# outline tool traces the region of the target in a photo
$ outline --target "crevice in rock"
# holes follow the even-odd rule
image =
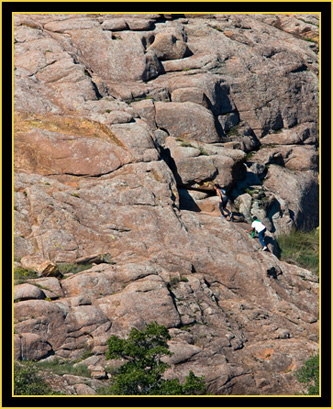
[[[168,291],[173,303],[175,309],[179,317],[180,324],[175,328],[181,328],[179,327],[183,326],[181,318],[181,315],[178,309],[175,294],[171,291],[171,287],[169,282],[167,285],[167,287]]]
[[[29,75],[29,78],[33,77],[40,72],[46,68],[56,63],[59,60],[54,60],[56,61],[53,61],[40,68],[35,72],[33,74]]]

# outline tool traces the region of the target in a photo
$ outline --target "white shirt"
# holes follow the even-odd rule
[[[254,228],[255,228],[255,230],[259,233],[265,229],[265,226],[259,221],[257,220],[253,222],[252,223],[251,227]]]

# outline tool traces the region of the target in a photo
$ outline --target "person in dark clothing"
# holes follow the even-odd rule
[[[221,217],[224,218],[226,218],[226,216],[229,216],[229,219],[232,220],[233,216],[232,212],[226,206],[228,202],[229,198],[228,199],[227,193],[225,189],[221,188],[221,186],[217,184],[215,184],[214,187],[215,190],[218,195],[220,200],[219,205],[219,209],[221,213]],[[225,212],[227,212],[227,215],[225,215]]]

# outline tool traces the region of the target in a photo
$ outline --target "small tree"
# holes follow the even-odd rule
[[[157,324],[155,321],[146,326],[145,330],[141,331],[134,328],[130,331],[128,339],[122,339],[114,335],[107,341],[108,349],[106,355],[106,359],[118,359],[123,357],[127,362],[114,371],[111,380],[111,385],[108,391],[109,394],[118,395],[177,395],[204,394],[206,389],[203,377],[197,377],[191,370],[182,386],[178,378],[169,380],[162,378],[166,368],[171,367],[160,359],[164,356],[171,356],[167,342],[171,338],[166,328]]]

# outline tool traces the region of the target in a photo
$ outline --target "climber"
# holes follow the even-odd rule
[[[226,218],[224,211],[228,212],[227,213],[227,217],[229,214],[229,220],[232,221],[233,219],[233,214],[226,206],[228,202],[229,198],[228,198],[226,190],[220,187],[220,185],[216,184],[214,184],[214,188],[216,191],[218,195],[220,200],[219,205],[219,209],[221,213],[221,217],[224,218]]]
[[[264,242],[266,228],[258,219],[256,216],[253,216],[252,220],[251,229],[245,231],[248,232],[252,232],[252,236],[253,238],[256,230],[258,232],[259,240],[261,244],[263,247],[263,251],[267,250],[267,246],[265,244],[265,240]]]

